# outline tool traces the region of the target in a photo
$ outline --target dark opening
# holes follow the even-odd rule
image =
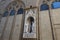
[[[34,22],[34,18],[33,17],[29,17],[28,20],[29,24],[28,28],[29,27],[28,29],[30,34],[32,31],[32,26]]]
[[[6,11],[3,13],[3,17],[7,17],[8,15],[8,11]]]
[[[46,10],[50,9],[48,8],[50,7],[46,4],[42,4],[40,8],[41,11]]]
[[[15,15],[16,10],[15,12],[15,10],[11,10],[10,15],[11,16]]]
[[[41,4],[40,9],[41,11],[45,10],[49,10],[49,6],[46,1],[43,1],[43,4]],[[46,0],[48,1],[50,0]]]
[[[17,15],[18,14],[23,14],[24,10],[25,9],[22,8],[18,9]]]
[[[32,8],[32,5],[29,7]]]

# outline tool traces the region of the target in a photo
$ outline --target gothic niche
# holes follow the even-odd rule
[[[24,12],[26,12],[25,15],[24,25],[24,29],[23,38],[36,38],[37,37],[36,34],[36,25],[37,27],[36,22],[36,12],[35,11],[37,10],[33,9],[36,7],[29,6],[31,7],[29,9]],[[34,12],[33,13],[33,11],[34,11]]]
[[[31,33],[32,31],[33,24],[34,22],[34,18],[32,17],[28,17],[27,22],[28,20],[28,32]]]

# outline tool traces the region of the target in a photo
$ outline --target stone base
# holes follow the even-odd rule
[[[24,38],[21,40],[37,40],[37,38]]]
[[[36,33],[24,33],[23,36],[23,38],[37,38]]]

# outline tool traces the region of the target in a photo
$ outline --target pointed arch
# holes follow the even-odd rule
[[[27,18],[28,24],[28,31],[30,34],[33,30],[32,27],[33,29],[34,18],[31,16]]]
[[[43,10],[48,10],[49,9],[49,5],[45,4],[42,4],[40,8],[41,12]]]
[[[25,8],[25,3],[23,1],[19,1],[17,0],[15,1],[11,1],[13,2],[9,3],[5,9],[6,10],[8,11],[8,15],[13,16],[11,15],[15,15],[15,13],[19,13],[17,11],[21,8],[25,9],[23,8]],[[5,16],[7,16],[6,14]],[[23,13],[23,12],[22,11],[22,13]],[[4,14],[3,13],[3,15],[4,15]]]
[[[18,2],[20,6],[20,2],[25,8],[25,3],[22,1],[20,1],[16,0],[18,1],[13,1],[7,5],[5,9],[8,8],[9,8],[9,6],[15,2]]]

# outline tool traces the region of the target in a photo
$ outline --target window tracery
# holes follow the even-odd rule
[[[7,16],[7,15],[11,16],[15,15],[15,13],[19,14],[23,14],[24,10],[23,7],[24,9],[24,4],[22,2],[14,1],[10,3],[6,8],[10,10],[5,11],[3,15],[3,16]]]

